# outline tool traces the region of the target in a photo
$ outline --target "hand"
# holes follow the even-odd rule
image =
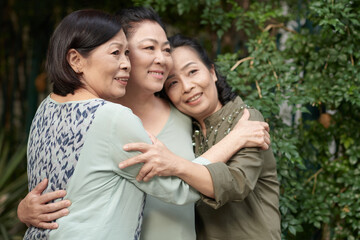
[[[240,139],[241,144],[242,148],[249,147],[259,147],[263,150],[268,150],[270,143],[269,126],[266,122],[254,121],[249,121],[250,114],[248,109],[244,109],[244,113],[234,128],[232,132],[237,135],[237,139]]]
[[[143,153],[141,154],[126,160],[120,163],[118,167],[122,169],[139,163],[144,163],[144,165],[141,169],[136,178],[138,182],[142,180],[146,182],[150,180],[154,176],[174,176],[177,169],[177,165],[182,159],[174,154],[160,141],[155,137],[150,134],[149,135],[153,143],[154,144],[138,143],[131,143],[127,144],[123,147],[125,151],[139,151]]]
[[[48,193],[42,194],[42,192],[46,189],[48,182],[47,178],[42,181],[30,192],[27,195],[20,203],[17,210],[18,217],[20,221],[24,223],[29,227],[30,225],[35,227],[47,229],[54,229],[58,228],[58,224],[52,221],[64,216],[68,215],[69,211],[67,208],[72,204],[69,200],[63,200],[53,203],[47,203],[51,201],[59,198],[63,198],[66,194],[66,190],[60,190]]]

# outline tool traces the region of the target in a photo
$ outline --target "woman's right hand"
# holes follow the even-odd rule
[[[241,143],[239,148],[252,147],[259,147],[263,150],[267,150],[271,144],[269,132],[270,131],[269,126],[266,122],[256,121],[252,121],[248,120],[250,116],[249,110],[245,108],[243,116],[240,119],[231,132],[231,134],[235,134]]]
[[[48,183],[48,179],[45,179],[37,185],[32,191],[28,193],[24,199],[20,202],[17,210],[17,214],[20,221],[24,223],[29,227],[30,226],[47,229],[54,229],[58,228],[58,224],[55,222],[51,222],[61,217],[68,215],[69,211],[67,208],[72,204],[69,200],[63,200],[52,203],[48,203],[59,198],[63,198],[66,194],[66,190],[60,190],[43,194],[42,193],[46,188]]]

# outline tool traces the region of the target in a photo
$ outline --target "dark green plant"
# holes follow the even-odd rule
[[[20,199],[26,195],[27,191],[27,187],[26,158],[26,145],[21,143],[18,147],[13,147],[10,138],[5,138],[5,134],[2,130],[0,133],[0,203],[0,239],[22,239],[22,235],[24,232],[24,225],[17,218],[16,210]]]
[[[170,22],[175,26],[182,25],[189,26],[185,19],[191,19],[199,28],[216,33],[218,40],[212,44],[221,42],[223,51],[228,38],[232,38],[233,50],[238,43],[245,42],[240,51],[225,52],[217,56],[217,63],[233,87],[248,103],[261,111],[271,127],[272,147],[277,159],[279,179],[281,183],[280,209],[282,216],[282,239],[360,239],[360,206],[359,202],[360,174],[359,162],[360,156],[360,132],[357,124],[360,118],[360,52],[356,50],[360,42],[360,2],[344,0],[284,1],[235,1],[231,0],[189,1],[143,0],[136,3],[152,5],[166,19],[177,19],[167,16],[177,14],[182,21]],[[204,39],[203,33],[195,33],[185,29],[185,33]],[[179,31],[183,31],[183,26],[178,26]],[[210,51],[218,47],[210,46]]]

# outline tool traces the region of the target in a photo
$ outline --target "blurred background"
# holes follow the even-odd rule
[[[272,147],[277,158],[278,176],[281,183],[280,209],[282,216],[282,239],[319,239],[323,240],[338,239],[360,239],[360,132],[360,50],[360,0],[261,0],[257,1],[243,0],[140,0],[117,1],[45,0],[1,0],[0,5],[1,12],[0,23],[1,31],[0,40],[0,239],[21,239],[26,228],[16,217],[17,204],[27,193],[26,158],[26,144],[30,125],[38,105],[51,91],[51,85],[44,71],[44,62],[49,39],[54,29],[64,16],[75,10],[86,8],[100,9],[114,13],[122,8],[137,5],[153,6],[167,25],[169,36],[178,33],[197,38],[204,45],[232,86],[248,104],[260,110],[271,127]]]

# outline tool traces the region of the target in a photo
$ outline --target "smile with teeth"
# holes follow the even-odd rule
[[[201,97],[202,93],[198,93],[200,94],[197,94],[192,97],[185,102],[189,103],[195,101]]]
[[[118,81],[128,81],[128,78],[115,77],[114,79]]]
[[[161,72],[155,72],[149,71],[150,74],[158,75],[163,76],[163,73]]]

